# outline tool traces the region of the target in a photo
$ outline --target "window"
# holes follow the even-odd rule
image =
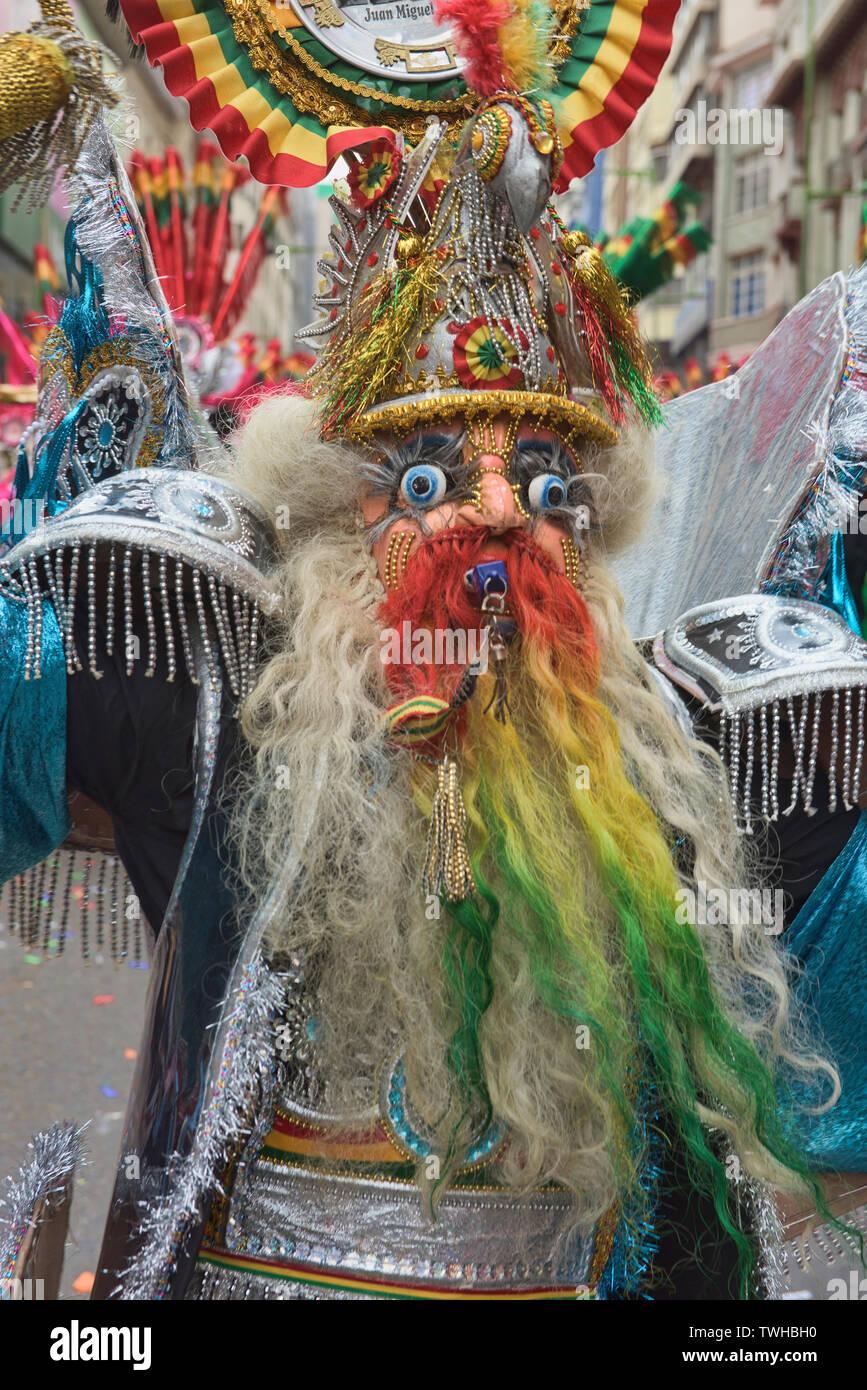
[[[733,317],[742,317],[757,314],[763,311],[765,306],[765,260],[763,251],[759,251],[731,259],[731,313]]]
[[[666,145],[653,148],[651,152],[651,157],[654,180],[658,183],[664,183],[666,180],[666,174],[669,158],[669,147]]]
[[[753,109],[761,107],[769,83],[770,67],[769,63],[764,62],[743,70],[736,78],[735,87],[735,105],[740,108]]]
[[[734,213],[740,214],[754,211],[766,207],[769,200],[769,186],[770,164],[768,157],[762,152],[753,152],[738,159],[735,166],[735,194]]]

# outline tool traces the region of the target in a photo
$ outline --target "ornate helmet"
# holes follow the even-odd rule
[[[317,303],[321,316],[303,335],[320,355],[312,380],[327,431],[363,441],[375,430],[407,428],[420,419],[477,418],[510,411],[537,416],[569,439],[613,442],[616,425],[633,406],[647,419],[659,418],[646,357],[613,279],[587,239],[562,227],[547,204],[550,192],[589,172],[600,149],[618,140],[651,90],[670,47],[675,0],[434,0],[434,5],[348,5],[339,0],[288,0],[283,7],[231,7],[226,0],[189,0],[196,21],[171,41],[160,0],[149,7],[119,0],[135,37],[164,69],[170,90],[189,99],[196,127],[210,126],[230,159],[245,154],[255,177],[265,182],[308,185],[322,178],[340,154],[350,163],[349,189],[331,202],[336,218]]]
[[[320,351],[310,382],[322,405],[323,431],[363,442],[378,432],[405,433],[425,421],[486,421],[500,414],[535,418],[580,454],[580,440],[606,445],[616,442],[616,425],[633,406],[648,419],[656,418],[648,359],[615,282],[585,234],[567,231],[548,202],[563,155],[553,110],[547,99],[506,88],[487,94],[455,142],[435,117],[417,146],[408,152],[400,139],[372,143],[362,157],[351,156],[347,193],[330,198],[337,222],[330,236],[330,254],[318,263],[324,278],[315,302],[323,317],[299,334]]]

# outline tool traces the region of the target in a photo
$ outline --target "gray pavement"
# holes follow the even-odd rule
[[[0,1025],[3,1042],[0,1075],[0,1192],[5,1188],[4,1179],[26,1159],[29,1136],[59,1120],[91,1121],[85,1135],[89,1164],[78,1172],[60,1297],[74,1299],[87,1296],[73,1290],[73,1282],[81,1275],[94,1272],[119,1151],[123,1120],[134,1067],[134,1052],[139,1046],[149,971],[124,964],[84,964],[79,954],[80,919],[78,906],[73,908],[68,924],[73,936],[63,956],[44,961],[38,952],[23,952],[16,936],[10,936],[0,910]],[[110,996],[110,1002],[93,1004],[98,996]]]

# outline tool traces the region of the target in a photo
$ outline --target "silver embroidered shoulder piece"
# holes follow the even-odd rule
[[[86,587],[88,620],[87,667],[98,676],[97,617],[104,632],[104,650],[111,656],[117,640],[122,641],[128,675],[139,656],[146,656],[146,675],[153,675],[162,652],[168,680],[175,679],[180,654],[193,681],[197,683],[191,635],[199,632],[210,663],[222,663],[232,693],[241,701],[250,688],[262,615],[275,612],[279,596],[266,578],[277,557],[272,525],[262,509],[221,478],[186,469],[143,468],[111,478],[89,488],[58,515],[45,521],[9,551],[0,564],[0,592],[27,606],[29,639],[24,675],[29,680],[40,676],[42,597],[52,602],[60,627],[69,675],[84,669],[73,631],[77,594]],[[144,612],[141,638],[135,631],[134,613]],[[123,635],[115,632],[116,617]]]
[[[693,608],[654,639],[653,654],[656,667],[719,719],[720,752],[728,768],[733,799],[750,830],[751,804],[760,805],[762,817],[773,821],[780,815],[779,786],[781,739],[790,739],[795,760],[790,803],[781,813],[790,813],[800,801],[810,811],[821,739],[829,747],[829,809],[836,810],[838,789],[846,810],[856,804],[863,758],[865,699],[867,691],[867,645],[836,612],[812,602],[766,594],[747,594]]]

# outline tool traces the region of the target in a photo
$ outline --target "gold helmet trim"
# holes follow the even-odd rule
[[[364,442],[380,432],[407,433],[418,425],[433,421],[449,421],[459,414],[471,419],[485,416],[489,418],[503,413],[535,419],[540,428],[549,429],[560,437],[567,446],[577,439],[591,439],[607,447],[617,442],[617,431],[592,410],[567,397],[536,391],[516,391],[493,389],[424,396],[418,399],[393,401],[368,410],[347,427],[346,433],[354,442]]]

